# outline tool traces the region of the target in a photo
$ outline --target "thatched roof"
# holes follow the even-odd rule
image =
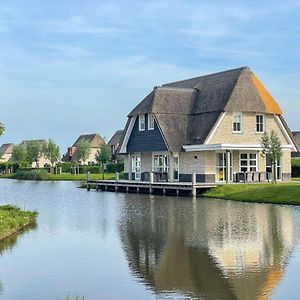
[[[26,145],[29,143],[33,142],[37,142],[42,144],[47,143],[47,140],[43,139],[38,139],[34,140],[25,140],[21,142],[21,144]]]
[[[95,134],[86,134],[80,135],[78,139],[75,142],[72,147],[76,147],[80,141],[85,140],[90,143],[91,148],[99,148],[99,147],[104,141],[102,137],[97,133],[93,133]]]
[[[111,138],[108,143],[108,145],[116,145],[120,144],[121,138],[122,140],[123,130],[117,130]]]
[[[14,145],[11,143],[6,143],[8,144],[3,144],[0,148],[0,155],[7,154],[12,154]]]
[[[217,120],[222,112],[231,112],[235,111],[263,113],[268,113],[281,116],[282,112],[278,104],[248,67],[239,68],[185,80],[166,84],[156,88],[149,94],[132,110],[128,116],[130,118],[137,115],[144,114],[153,113],[171,151],[179,151],[183,145],[198,144],[203,144]]]

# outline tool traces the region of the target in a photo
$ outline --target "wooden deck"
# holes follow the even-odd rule
[[[86,183],[88,192],[91,189],[95,189],[98,191],[107,191],[129,193],[157,194],[164,195],[190,196],[195,196],[199,195],[202,191],[218,186],[214,183],[199,183],[193,184],[190,182],[156,182],[152,183],[145,181],[140,181],[118,180],[120,181],[112,180],[87,180]]]

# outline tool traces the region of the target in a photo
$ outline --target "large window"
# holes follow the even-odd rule
[[[272,176],[273,172],[272,164],[270,159],[270,155],[268,153],[266,156],[266,168],[267,178],[270,180],[272,180]],[[282,178],[282,171],[281,160],[278,160],[275,165],[276,173],[276,178],[277,180],[281,180]]]
[[[227,161],[227,157],[228,157],[226,152],[216,153],[216,171],[217,181],[223,182],[227,181],[227,168],[228,166]],[[229,171],[230,176],[229,181],[232,181],[232,153],[230,152],[228,153],[229,157]]]
[[[169,155],[165,154],[161,154],[157,155],[154,155],[153,160],[153,168],[154,172],[163,173],[167,173],[169,169]]]
[[[148,130],[154,130],[154,115],[152,114],[148,114]]]
[[[241,153],[240,156],[240,171],[243,172],[249,172],[247,171],[256,172],[257,170],[257,154],[255,153]]]
[[[233,132],[241,132],[242,130],[242,114],[240,113],[234,112],[233,115]]]
[[[145,115],[143,114],[144,115],[139,115],[139,131],[144,131],[145,129]]]
[[[256,132],[259,133],[263,133],[264,131],[264,115],[262,114],[257,114],[256,117]]]
[[[179,180],[179,157],[177,153],[176,156],[175,154],[173,158],[174,168],[174,180],[177,181]]]

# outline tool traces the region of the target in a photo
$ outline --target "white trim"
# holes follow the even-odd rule
[[[233,112],[232,115],[232,133],[235,134],[241,134],[243,131],[243,116],[242,112]],[[236,116],[240,116],[240,130],[238,131],[234,131],[233,125],[235,122],[234,123],[234,118],[235,114]]]
[[[145,131],[146,127],[146,118],[145,114],[140,114],[139,116],[138,114],[139,129],[139,131]],[[144,128],[141,127],[142,122],[142,118],[143,116],[143,120]]]
[[[263,113],[256,113],[255,118],[255,128],[256,134],[264,134],[266,131],[266,127],[265,114]],[[263,127],[263,131],[257,131],[257,125],[262,123],[258,123],[257,122],[257,116],[262,116],[263,118],[262,122]]]
[[[134,117],[131,117],[129,125],[127,130],[122,144],[120,148],[120,154],[124,154],[127,153],[127,145],[133,129],[135,122],[137,117],[136,116],[132,116]]]
[[[155,118],[153,114],[151,113],[150,112],[147,116],[148,122],[148,130],[154,130],[155,128]],[[151,117],[153,120],[153,127],[149,126],[151,125],[150,119],[151,121]]]
[[[187,145],[183,146],[183,149],[187,152],[201,151],[218,150],[262,150],[262,146],[261,145],[253,144],[208,144],[206,145],[202,144],[200,145]],[[287,149],[291,150],[292,149],[292,145],[282,145],[281,148],[283,149]]]
[[[279,117],[280,116],[275,115],[275,118],[280,127],[288,141],[289,141],[292,147],[292,151],[293,151],[297,152],[297,148],[293,142],[287,131],[282,123],[282,122]]]
[[[204,142],[204,144],[208,144],[209,142],[216,130],[219,126],[225,116],[226,112],[222,112],[222,113],[219,117],[217,121],[214,125],[211,131],[208,136]]]

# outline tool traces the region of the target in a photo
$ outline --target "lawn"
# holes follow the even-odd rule
[[[292,183],[281,183],[273,184],[269,183],[263,184],[231,184],[221,185],[215,188],[210,189],[203,194],[203,196],[207,197],[225,199],[237,201],[268,203],[281,204],[300,205],[300,182],[296,182]]]
[[[38,216],[37,212],[25,211],[24,211],[17,207],[9,205],[3,205],[1,206],[0,207],[0,241],[18,232],[24,228],[36,222],[37,214]]]
[[[85,174],[81,174],[75,175],[68,173],[56,174],[56,175],[48,173],[47,173],[45,177],[43,179],[39,179],[39,180],[52,181],[85,181],[87,177],[87,175]],[[19,179],[21,178],[17,178],[15,174],[3,174],[5,175],[0,175],[0,178],[13,179]],[[111,180],[115,179],[115,174],[113,173],[105,173],[104,175],[104,179],[107,180]],[[93,180],[101,180],[103,179],[103,175],[101,174],[91,174],[90,177]],[[27,179],[31,180],[31,177]]]

